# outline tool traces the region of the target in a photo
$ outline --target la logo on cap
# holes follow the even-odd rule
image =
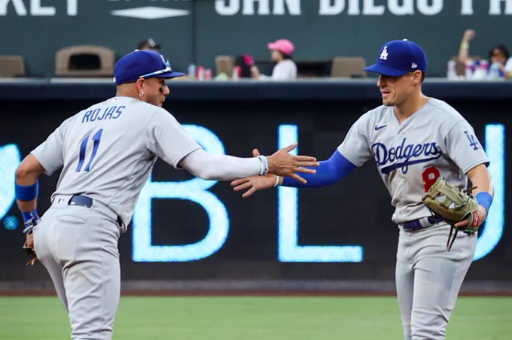
[[[380,55],[380,59],[385,60],[387,60],[388,54],[387,50],[387,46],[386,45]]]

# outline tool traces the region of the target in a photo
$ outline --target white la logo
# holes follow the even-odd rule
[[[380,59],[385,60],[387,60],[388,54],[387,50],[387,46],[385,46],[381,54],[380,55]]]

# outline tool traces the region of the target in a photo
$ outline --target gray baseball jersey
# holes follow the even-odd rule
[[[141,189],[149,177],[152,168],[158,156],[176,168],[182,158],[201,147],[184,130],[177,120],[166,110],[129,97],[116,97],[92,106],[67,119],[40,145],[32,153],[44,168],[46,174],[50,175],[62,167],[61,173],[56,190],[52,196],[80,194],[86,195],[108,206],[121,218],[125,227],[130,223],[134,208]]]
[[[444,177],[448,182],[461,188],[466,188],[467,182],[466,172],[478,164],[489,164],[486,155],[471,126],[453,107],[438,99],[430,98],[426,104],[417,112],[400,124],[392,107],[381,106],[368,112],[359,118],[351,128],[338,150],[344,157],[355,165],[360,166],[373,157],[383,181],[392,196],[392,205],[396,208],[391,220],[397,224],[429,216],[430,212],[422,203],[422,196],[440,175]]]

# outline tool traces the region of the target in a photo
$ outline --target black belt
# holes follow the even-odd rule
[[[68,204],[70,205],[74,205],[83,206],[89,208],[91,208],[93,203],[93,199],[89,197],[80,195],[75,195],[69,200]]]
[[[443,221],[443,219],[437,217],[431,216],[430,216],[426,218],[422,225],[421,220],[424,220],[424,218],[406,222],[401,224],[402,227],[407,231],[415,231],[420,230],[426,228]]]
[[[82,206],[84,207],[91,208],[93,204],[93,199],[89,197],[81,195],[75,195],[69,200],[68,205]],[[122,221],[120,217],[116,214],[117,218],[117,222],[120,226],[122,225]]]

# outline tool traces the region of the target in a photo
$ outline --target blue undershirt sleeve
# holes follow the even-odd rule
[[[336,150],[328,160],[319,162],[321,164],[317,167],[309,167],[312,169],[316,169],[316,174],[311,174],[297,173],[308,182],[305,184],[299,182],[294,179],[287,177],[283,178],[282,186],[293,187],[322,187],[330,185],[344,178],[357,167],[349,161],[337,150]]]

